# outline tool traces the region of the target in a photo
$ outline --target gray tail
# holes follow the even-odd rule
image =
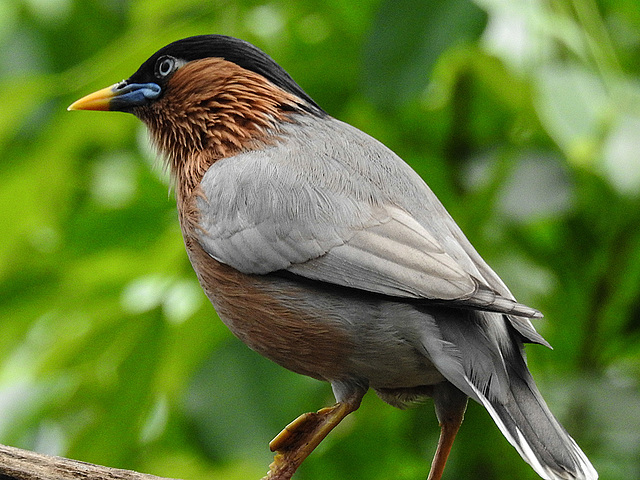
[[[508,372],[510,388],[505,400],[490,400],[469,382],[481,403],[485,406],[503,434],[519,453],[541,477],[547,480],[596,480],[598,475],[595,469],[573,439],[553,416],[538,390],[525,364],[524,359],[520,357],[509,362]]]
[[[523,340],[546,344],[530,324],[514,324],[507,316],[494,313],[429,307],[428,313],[434,318],[437,329],[431,330],[423,340],[431,358],[444,376],[460,390],[483,405],[488,411],[506,438],[541,477],[547,480],[596,480],[599,476],[585,455],[549,410],[537,388],[524,359]]]

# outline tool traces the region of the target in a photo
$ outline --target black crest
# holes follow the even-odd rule
[[[190,37],[173,42],[162,48],[144,62],[135,74],[131,76],[129,80],[135,82],[145,81],[152,78],[156,60],[163,55],[169,55],[187,62],[210,57],[218,57],[234,63],[243,68],[261,75],[278,87],[303,99],[320,112],[324,112],[315,102],[291,77],[287,72],[268,55],[250,43],[233,37],[211,34]]]

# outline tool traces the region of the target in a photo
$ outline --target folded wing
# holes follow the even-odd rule
[[[197,204],[200,211],[200,243],[212,257],[244,273],[261,274],[284,271],[310,279],[405,299],[450,302],[460,306],[496,311],[528,317],[541,316],[538,312],[500,293],[475,272],[470,271],[452,256],[425,224],[420,222],[398,202],[394,202],[388,191],[378,186],[384,175],[406,173],[405,168],[394,172],[379,172],[382,162],[368,164],[366,170],[349,156],[340,159],[340,152],[326,150],[330,142],[323,143],[319,150],[313,143],[288,141],[271,147],[220,160],[211,167],[201,182],[201,195]],[[425,203],[437,201],[417,175],[403,182],[419,182],[413,186],[418,193],[422,188],[432,196],[425,195]],[[389,151],[389,162],[403,162]],[[437,233],[441,238],[446,235],[441,226]]]

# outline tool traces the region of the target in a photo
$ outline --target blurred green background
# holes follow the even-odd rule
[[[636,0],[309,0],[260,2],[237,0],[1,0],[0,13],[0,442],[97,463],[186,479],[259,479],[272,459],[266,443],[297,414],[332,404],[330,386],[287,372],[247,349],[226,330],[201,292],[185,254],[167,177],[150,147],[143,127],[132,115],[65,111],[74,99],[129,76],[153,51],[178,38],[201,33],[223,33],[247,39],[268,52],[332,115],[360,127],[395,150],[427,180],[482,255],[506,281],[520,301],[543,310],[545,318],[535,324],[556,350],[533,346],[527,349],[531,368],[548,403],[606,479],[640,479],[640,11]],[[346,420],[300,468],[297,479],[424,479],[437,441],[438,428],[431,404],[401,413],[368,394],[361,409]],[[537,479],[479,405],[471,404],[445,473],[446,478]]]

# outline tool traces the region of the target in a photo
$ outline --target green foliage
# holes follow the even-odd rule
[[[167,177],[155,161],[141,124],[127,115],[65,111],[67,105],[82,95],[127,77],[157,48],[187,35],[217,32],[243,37],[268,51],[329,113],[374,135],[400,154],[428,181],[478,249],[524,303],[540,308],[547,318],[536,325],[556,350],[528,347],[529,363],[549,404],[590,457],[604,479],[640,478],[640,163],[640,20],[636,0],[527,1],[523,0],[284,1],[52,0],[4,0],[0,5],[0,223],[3,227],[0,253],[0,442],[113,466],[190,479],[259,479],[271,461],[266,442],[299,413],[332,403],[329,386],[280,369],[247,349],[228,333],[201,292],[185,255]],[[345,421],[304,464],[296,478],[416,479],[424,477],[437,440],[438,427],[430,405],[403,413],[368,394],[361,409]],[[446,472],[446,478],[538,478],[508,445],[481,406],[471,404]]]

